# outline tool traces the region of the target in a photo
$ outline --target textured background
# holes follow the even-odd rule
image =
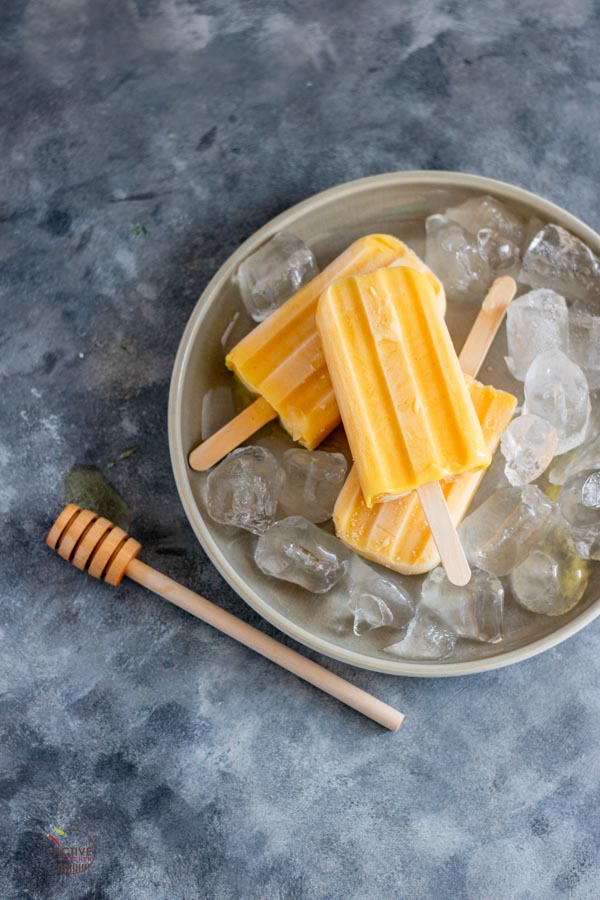
[[[180,509],[167,455],[166,417],[169,374],[181,332],[201,289],[230,252],[273,214],[323,188],[359,176],[403,168],[455,168],[510,180],[560,203],[595,227],[599,227],[600,13],[591,0],[312,2],[296,0],[2,0],[0,7],[0,345],[0,543],[1,547],[0,626],[0,897],[5,898],[375,898],[598,898],[600,688],[599,623],[544,656],[515,667],[464,680],[403,681],[326,664],[406,712],[406,725],[397,736],[390,735],[133,586],[114,590],[86,579],[49,553],[41,541],[62,500],[62,478],[75,463],[96,464],[109,476],[135,513],[132,530],[145,544],[145,558],[259,627],[269,630],[230,590],[203,556]],[[45,830],[51,824],[87,828],[97,843],[97,859],[89,873],[65,878],[53,871]]]

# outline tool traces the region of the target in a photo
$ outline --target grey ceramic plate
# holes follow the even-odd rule
[[[600,253],[600,237],[587,226],[557,206],[519,188],[490,179],[458,173],[416,172],[380,175],[341,185],[304,201],[269,222],[242,245],[219,270],[200,297],[184,332],[174,366],[169,403],[169,436],[172,465],[181,499],[193,529],[211,560],[234,589],[260,614],[298,641],[322,653],[351,664],[388,673],[415,676],[444,676],[474,673],[514,663],[553,647],[583,627],[600,613],[600,584],[596,573],[579,605],[566,616],[552,618],[528,614],[507,597],[505,641],[495,645],[460,642],[454,655],[446,661],[423,663],[389,657],[382,649],[393,641],[395,634],[382,628],[359,638],[334,633],[328,623],[328,595],[313,596],[293,585],[264,576],[252,562],[253,536],[217,526],[203,511],[202,493],[205,476],[190,471],[186,455],[199,442],[202,398],[210,387],[233,384],[233,377],[224,369],[222,336],[235,319],[230,341],[252,326],[244,311],[233,276],[242,260],[278,231],[293,231],[311,245],[322,268],[358,236],[379,230],[393,234],[423,253],[425,216],[483,193],[494,195],[522,215],[560,223]],[[512,379],[504,362],[506,346],[504,328],[497,338],[479,379],[522,396],[522,385]],[[447,319],[456,346],[460,347],[478,311],[472,304],[449,304]],[[270,425],[251,442],[274,448],[292,443],[278,425]],[[483,481],[473,508],[490,493],[498,482],[498,459]],[[421,578],[409,577],[402,580],[414,596],[419,594]]]

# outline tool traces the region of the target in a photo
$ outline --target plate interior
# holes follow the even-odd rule
[[[172,455],[176,478],[189,518],[210,557],[234,588],[255,608],[289,634],[323,652],[369,668],[408,674],[459,674],[465,670],[476,671],[531,655],[543,648],[534,644],[546,638],[575,630],[566,627],[599,604],[600,586],[596,566],[585,594],[577,607],[565,616],[549,618],[528,613],[514,602],[507,587],[505,609],[505,641],[496,645],[459,641],[451,659],[427,664],[392,659],[382,649],[398,638],[398,632],[381,628],[358,638],[350,632],[341,633],[332,625],[331,606],[339,602],[337,586],[330,594],[312,595],[298,587],[263,575],[252,561],[255,536],[214,523],[205,512],[204,495],[205,475],[190,471],[185,455],[200,439],[202,398],[209,389],[222,386],[234,389],[234,401],[238,410],[248,403],[248,396],[224,366],[224,344],[238,339],[254,326],[244,309],[233,275],[239,263],[278,230],[291,230],[308,243],[322,268],[359,236],[378,231],[391,233],[423,256],[425,243],[424,220],[430,214],[483,193],[493,194],[526,218],[558,221],[577,233],[598,252],[599,238],[561,210],[509,186],[476,178],[464,184],[435,183],[434,175],[412,183],[400,175],[396,184],[386,175],[380,184],[377,178],[364,180],[365,190],[351,190],[357,183],[318,196],[284,213],[245,243],[220,270],[200,299],[183,338],[175,368],[170,410]],[[480,372],[479,380],[514,393],[522,403],[523,385],[512,378],[505,365],[506,333],[503,325]],[[478,312],[476,303],[448,303],[447,322],[455,345],[459,350]],[[295,445],[281,427],[275,422],[265,427],[250,442],[278,452]],[[472,505],[473,510],[498,486],[507,484],[502,476],[503,461],[498,451]],[[419,594],[422,577],[391,574],[416,600]],[[347,452],[347,444],[341,427],[321,447]],[[389,570],[376,567],[389,578]],[[469,179],[456,175],[457,181]]]

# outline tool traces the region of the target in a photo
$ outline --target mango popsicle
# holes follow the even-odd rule
[[[419,574],[429,571],[439,564],[440,557],[416,491],[390,502],[367,508],[362,495],[357,472],[353,467],[337,500],[334,511],[334,523],[339,538],[354,551],[383,565],[405,574]],[[480,384],[474,380],[501,324],[508,306],[516,293],[516,284],[512,278],[504,276],[495,280],[484,300],[480,311],[463,346],[459,358],[490,454],[494,454],[504,430],[512,417],[517,401],[512,395]],[[484,470],[463,474],[448,482],[442,482],[442,488],[452,520],[457,527],[470,505],[484,474]]]
[[[439,565],[440,558],[417,493],[413,492],[394,501],[367,508],[360,487],[357,470],[353,467],[337,499],[333,517],[337,536],[351,549],[373,561],[403,574],[423,574]],[[518,400],[510,394],[467,378],[470,395],[478,417],[489,452],[493,454],[497,448],[502,434],[510,421]],[[453,480],[440,483],[453,521],[456,527],[465,515],[485,473],[485,469],[461,474]]]
[[[226,364],[251,392],[260,395],[258,400],[242,414],[245,418],[238,424],[238,417],[194,450],[189,457],[193,469],[203,470],[214,464],[267,422],[278,416],[283,426],[293,438],[309,449],[314,449],[340,422],[339,410],[324,358],[315,320],[317,303],[322,292],[338,278],[356,274],[364,274],[386,266],[411,266],[421,271],[431,283],[441,314],[445,314],[446,302],[442,284],[413,251],[400,240],[386,234],[372,234],[358,239],[318,275],[238,343],[226,357]]]
[[[492,459],[445,323],[439,312],[431,282],[422,274],[410,268],[389,268],[335,282],[322,294],[317,311],[317,326],[367,508],[450,476],[487,467]]]
[[[328,373],[315,323],[316,306],[321,293],[337,279],[351,275],[364,274],[400,261],[425,271],[441,303],[445,306],[445,298],[441,284],[406,245],[392,236],[375,234],[357,240],[322,272],[243,339],[226,357],[226,364],[249,390],[260,394],[277,412],[283,425],[293,438],[309,449],[316,447],[340,422],[338,407]]]

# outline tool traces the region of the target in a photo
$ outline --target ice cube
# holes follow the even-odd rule
[[[281,520],[270,526],[259,538],[255,553],[255,560],[258,566],[265,574],[297,584],[306,589],[315,593],[323,593],[329,590],[348,572],[350,553],[339,540],[300,516],[293,516]]]
[[[600,468],[600,434],[597,434],[575,449],[555,460],[549,472],[549,481],[555,485],[562,485],[572,476],[585,469]]]
[[[515,487],[503,488],[494,493],[463,521],[460,531],[463,546],[470,561],[476,566],[498,576],[506,575],[524,559],[550,528],[557,509],[549,498],[533,485],[527,485],[523,488]]]
[[[498,200],[487,194],[469,199],[458,206],[446,209],[445,216],[475,236],[481,228],[487,228],[519,245],[521,244],[525,232],[525,228],[523,219],[509,210]]]
[[[223,385],[208,390],[202,398],[201,419],[201,437],[204,441],[219,430],[235,416],[235,406],[231,386]]]
[[[314,523],[324,522],[332,517],[335,502],[344,482],[347,471],[347,463],[343,454],[320,451],[310,451],[300,448],[294,448],[284,452],[283,463],[285,478],[280,498],[280,507],[286,515],[300,515]]]
[[[358,636],[382,627],[401,629],[408,623],[414,612],[414,604],[410,597],[396,580],[392,573],[383,576],[369,566],[357,554],[351,554],[348,574],[322,599],[319,608],[319,616],[329,630],[337,634],[354,634]]]
[[[569,356],[583,371],[591,391],[600,388],[600,316],[595,316],[586,311],[578,302],[569,311]]]
[[[237,276],[242,299],[249,313],[255,321],[262,322],[284,302],[319,273],[313,253],[305,243],[293,234],[282,232],[276,235],[253,254],[242,262],[238,269]]]
[[[547,468],[555,454],[557,443],[557,434],[553,425],[536,415],[528,414],[514,419],[508,426],[501,438],[501,451],[506,461],[504,471],[507,479],[512,485],[521,486],[537,479]]]
[[[562,514],[569,524],[575,528],[581,528],[600,524],[600,470],[585,470],[569,478],[562,487],[559,496],[559,504]]]
[[[564,483],[559,496],[559,506],[563,516],[566,521],[579,555],[586,559],[600,559],[600,469],[586,469],[572,476]]]
[[[349,592],[350,596],[349,607],[353,615],[353,629],[355,634],[359,636],[376,628],[383,627],[401,628],[409,622],[414,612],[414,605],[408,594],[396,583],[392,580],[392,574],[388,577],[380,575],[357,556],[353,554],[348,580],[350,584]]]
[[[557,349],[567,354],[569,350],[569,314],[566,302],[563,297],[551,290],[538,289],[525,294],[512,301],[507,312],[507,331],[508,355],[506,359],[507,366],[516,379],[523,381],[531,364],[537,355],[546,351]]]
[[[574,541],[577,552],[582,559],[600,561],[600,528],[597,527],[588,529],[574,536]]]
[[[520,259],[520,250],[519,245],[514,243],[510,240],[497,234],[491,228],[481,228],[477,233],[476,237],[479,254],[489,265],[493,272],[505,272],[516,267]]]
[[[553,224],[548,224],[536,234],[525,252],[520,280],[533,287],[552,287],[571,300],[576,299],[587,300],[600,298],[600,262],[590,249],[584,243],[560,226]]]
[[[449,582],[443,569],[439,567],[432,571],[424,581],[422,587],[422,604],[430,610],[457,636],[483,642],[497,643],[503,639],[503,613],[504,589],[498,578],[480,569],[474,568],[469,583],[460,587]]]
[[[562,484],[572,475],[587,468],[600,468],[600,402],[594,402],[600,399],[600,395],[596,393],[590,395],[591,405],[591,410],[584,442],[576,448],[554,460],[549,473],[549,479],[552,484]]]
[[[558,440],[555,453],[559,455],[578,446],[584,440],[590,414],[590,400],[587,382],[581,369],[557,349],[539,354],[532,363],[526,375],[524,390],[525,394],[524,413],[533,413],[551,423],[556,430]]]
[[[519,261],[520,249],[523,243],[525,230],[523,220],[509,210],[499,201],[489,196],[481,196],[469,199],[459,206],[445,210],[445,214],[447,218],[456,223],[475,238],[480,255],[494,271],[506,270],[516,265]]]
[[[209,515],[216,521],[225,525],[233,525],[260,535],[274,520],[283,478],[282,470],[274,456],[262,447],[251,446],[237,449],[231,453],[208,474],[206,485],[206,504]]]
[[[588,566],[579,556],[575,546],[564,525],[560,524],[552,529],[540,546],[533,550],[513,571],[510,576],[510,583],[514,598],[522,606],[532,612],[550,616],[561,615],[569,611],[579,602],[585,591],[588,579]]]
[[[600,471],[594,471],[586,478],[582,486],[581,495],[583,506],[586,510],[600,511]]]
[[[346,578],[344,578],[328,593],[320,595],[318,602],[318,607],[315,611],[314,623],[321,623],[326,629],[334,634],[347,637],[353,633],[354,615],[350,609],[347,590],[342,589],[346,584]]]
[[[428,217],[426,221],[426,263],[443,283],[447,295],[453,299],[462,299],[482,301],[486,289],[491,279],[490,267],[479,253],[476,241],[472,238],[457,224],[438,214]]]
[[[356,605],[350,610],[353,614],[353,631],[356,636],[360,636],[368,632],[381,627],[391,627],[393,619],[391,611],[383,598],[376,594],[369,593],[365,593],[356,601]]]
[[[441,621],[424,606],[419,605],[415,615],[409,624],[404,637],[400,641],[385,648],[384,652],[400,658],[419,660],[435,660],[442,659],[450,655],[454,650],[457,638]]]
[[[525,251],[529,246],[538,232],[542,230],[545,226],[545,223],[538,217],[534,216],[525,223],[523,247]]]

